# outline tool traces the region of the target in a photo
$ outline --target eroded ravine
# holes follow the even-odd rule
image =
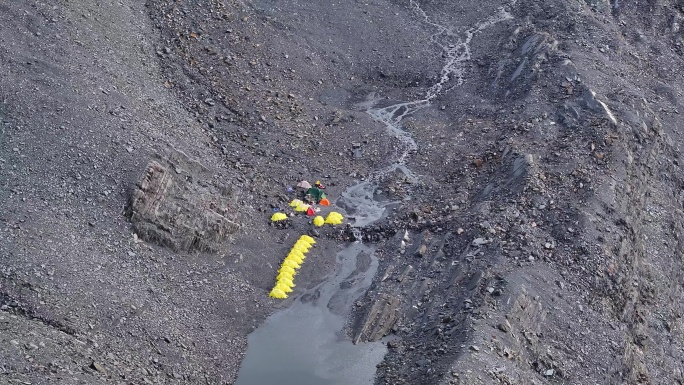
[[[352,303],[361,296],[370,285],[379,265],[373,247],[355,242],[337,254],[337,271],[315,288],[300,294],[290,307],[274,314],[258,329],[249,336],[249,346],[238,377],[237,385],[252,385],[268,383],[293,384],[373,384],[377,364],[383,359],[387,349],[382,341],[354,345],[341,333]],[[466,63],[471,57],[470,42],[479,32],[497,23],[512,18],[502,7],[494,14],[461,33],[432,21],[416,1],[411,1],[410,5],[421,21],[437,31],[431,35],[430,43],[438,46],[446,60],[441,70],[439,80],[428,89],[423,98],[406,102],[390,103],[373,93],[357,106],[386,127],[388,134],[397,140],[399,146],[395,160],[385,167],[378,169],[367,178],[346,189],[335,203],[339,210],[345,212],[353,228],[362,228],[382,219],[388,206],[396,203],[378,198],[377,189],[382,178],[396,171],[402,172],[408,181],[419,182],[420,178],[407,167],[408,156],[418,150],[418,145],[402,123],[405,118],[426,107],[439,95],[463,83]],[[355,269],[360,255],[370,258],[370,266],[362,272]]]

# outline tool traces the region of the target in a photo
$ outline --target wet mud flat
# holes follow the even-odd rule
[[[376,365],[381,362],[387,350],[384,342],[354,345],[343,331],[352,305],[364,293],[377,269],[377,260],[373,255],[373,249],[358,243],[349,246],[336,254],[337,266],[334,274],[319,285],[296,296],[286,304],[287,308],[278,311],[272,315],[255,331],[248,337],[248,348],[235,384],[244,385],[253,385],[269,383],[298,384],[374,384]],[[356,268],[360,258],[370,259],[370,263],[361,272]]]

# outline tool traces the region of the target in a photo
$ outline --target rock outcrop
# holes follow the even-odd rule
[[[219,244],[229,235],[235,233],[239,228],[234,215],[232,199],[234,193],[230,187],[211,180],[209,170],[198,162],[192,160],[180,152],[174,152],[171,156],[164,158],[159,156],[150,161],[132,193],[127,211],[138,237],[146,241],[171,248],[175,251],[190,251],[215,252]]]

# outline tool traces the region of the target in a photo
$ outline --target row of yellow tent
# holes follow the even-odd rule
[[[292,206],[296,212],[307,212],[311,206],[298,199],[294,199],[290,204],[291,208]],[[271,221],[275,222],[283,220],[288,219],[287,214],[280,212],[276,212],[271,216]]]
[[[316,216],[313,221],[315,226],[320,227],[324,225],[324,224],[337,225],[342,223],[344,218],[340,213],[336,212],[330,212],[325,219],[321,216]],[[277,212],[272,215],[271,220],[274,222],[283,220],[288,219],[287,214],[281,212]],[[299,200],[295,199],[293,203],[297,201],[296,211],[307,211],[310,206],[305,204]]]
[[[288,297],[287,293],[292,292],[292,288],[295,287],[293,279],[301,265],[306,258],[306,254],[312,246],[316,243],[314,239],[307,235],[302,235],[292,248],[280,267],[276,279],[276,283],[269,295],[269,297],[283,299]]]
[[[296,212],[306,212],[311,206],[298,199],[293,199],[290,203],[290,207],[293,207]]]
[[[305,203],[298,199],[294,199],[289,205],[294,208],[296,212],[306,212],[311,206]],[[271,216],[271,221],[275,222],[288,219],[287,213],[280,212],[276,212]]]
[[[325,219],[321,216],[316,216],[313,221],[314,225],[318,227],[320,227],[324,225],[325,224],[336,225],[341,224],[344,218],[343,217],[340,213],[334,212],[330,212],[326,218]]]

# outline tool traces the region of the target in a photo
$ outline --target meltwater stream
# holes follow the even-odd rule
[[[336,254],[337,271],[315,288],[299,294],[291,306],[272,315],[248,337],[248,349],[238,375],[237,385],[360,385],[373,383],[377,366],[387,352],[383,341],[353,345],[342,332],[346,318],[352,305],[369,287],[377,270],[378,263],[373,247],[356,242]],[[377,170],[365,180],[346,189],[335,203],[338,209],[346,212],[352,226],[358,228],[370,225],[383,217],[388,206],[394,203],[377,199],[376,192],[380,180],[389,173],[399,171],[414,183],[420,179],[406,166],[406,158],[417,149],[417,145],[409,133],[403,130],[402,122],[404,118],[429,105],[432,100],[445,90],[462,84],[466,63],[470,58],[470,41],[476,34],[489,26],[512,17],[503,9],[460,34],[432,21],[414,0],[409,3],[425,23],[436,29],[430,40],[442,49],[446,62],[442,69],[439,81],[429,88],[423,99],[407,102],[389,103],[372,93],[358,107],[366,112],[375,120],[385,125],[388,133],[399,141],[400,147],[395,161],[387,167]],[[370,260],[370,266],[363,271],[357,271],[357,261],[362,255]]]

